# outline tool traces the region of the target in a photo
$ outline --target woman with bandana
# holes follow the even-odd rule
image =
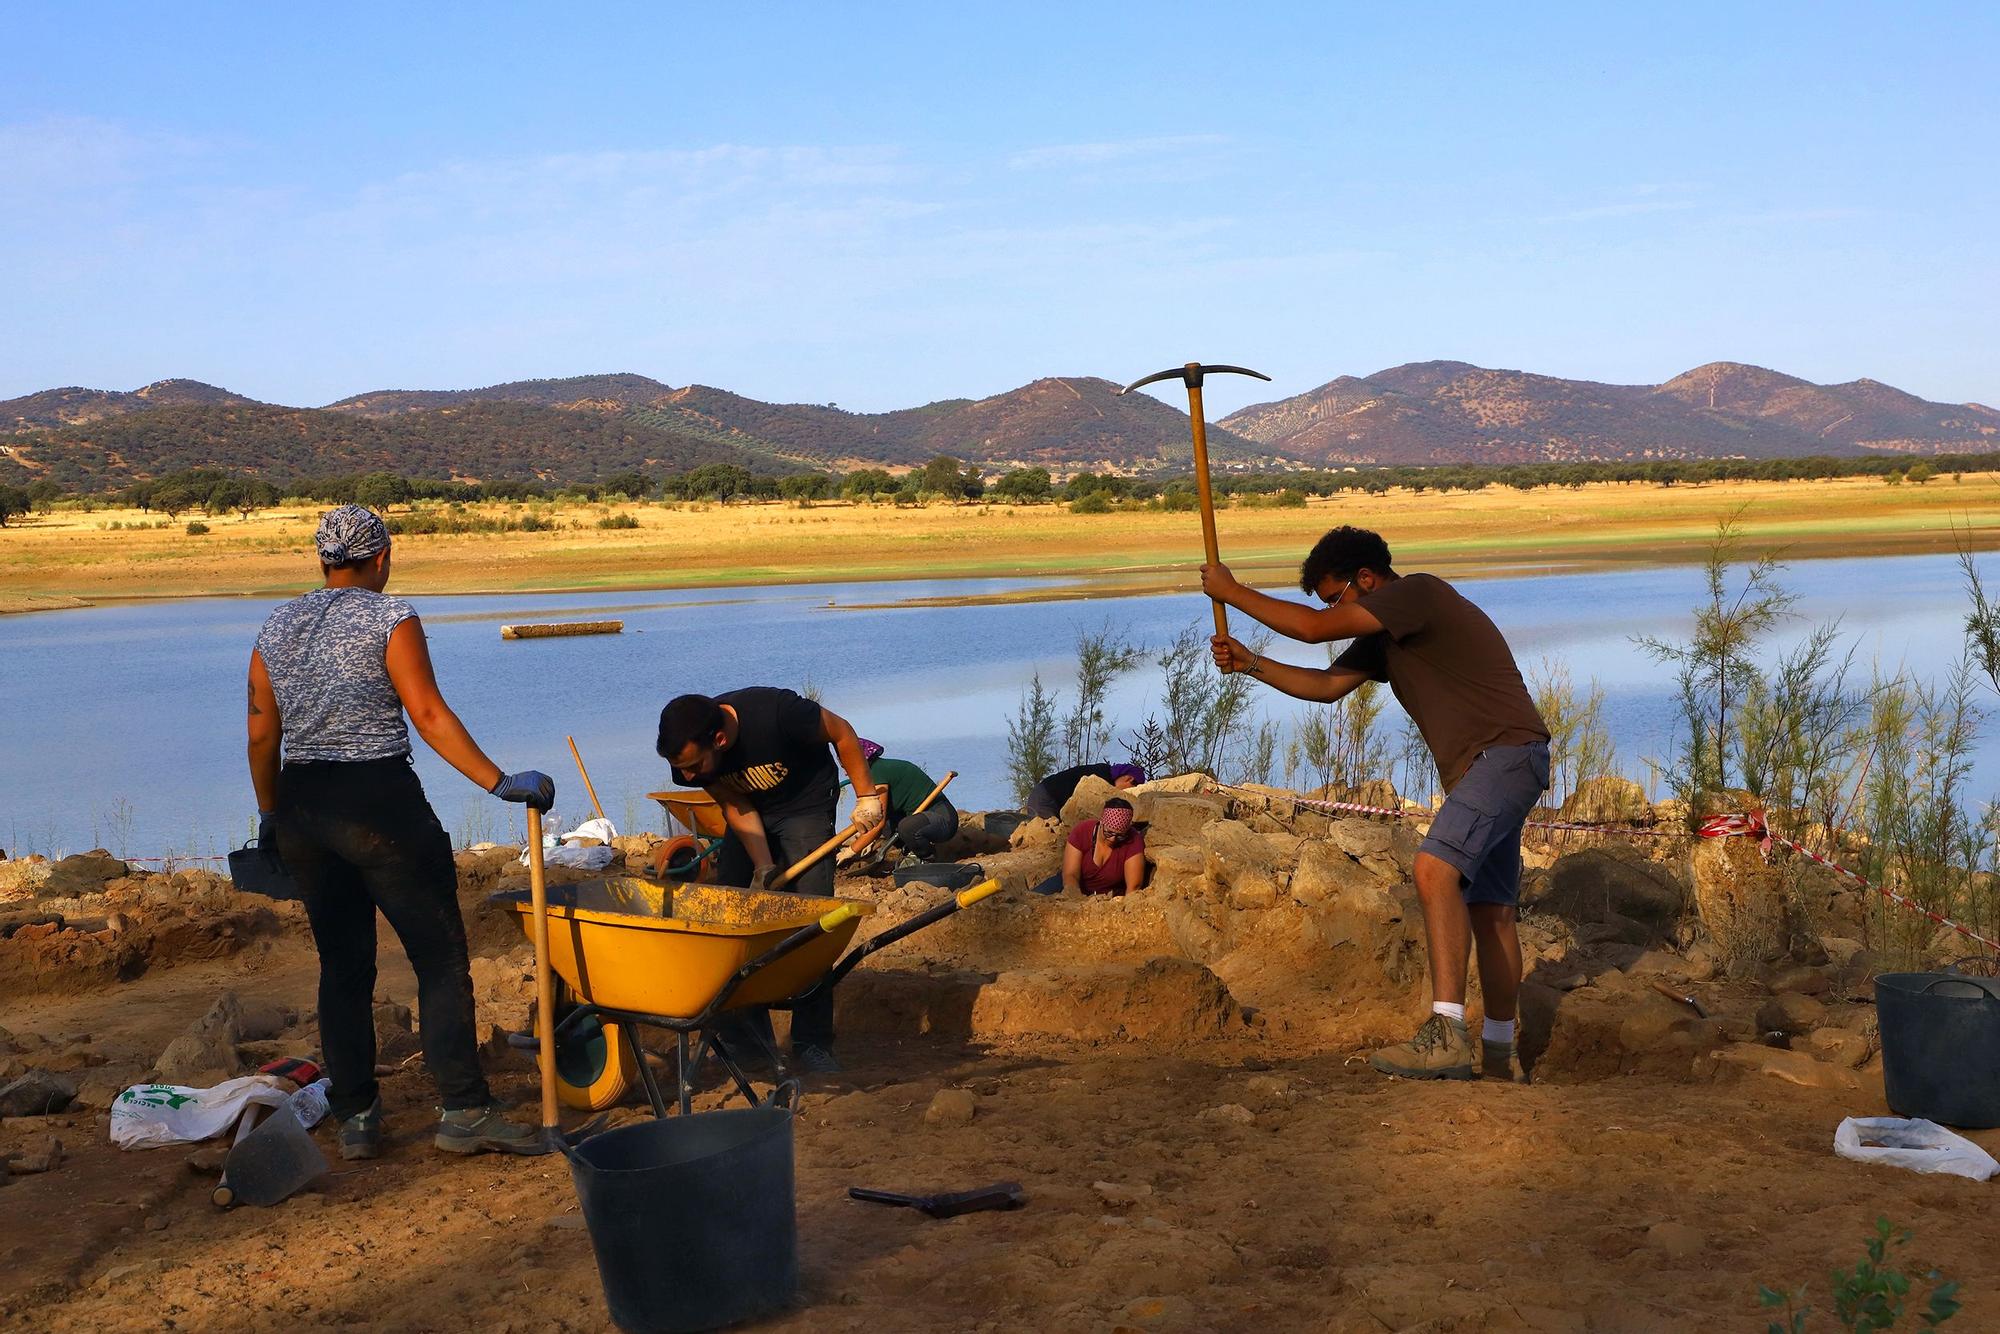
[[[1147,871],[1143,832],[1135,827],[1133,806],[1121,796],[1107,799],[1098,818],[1079,821],[1070,832],[1064,846],[1062,871],[1032,889],[1035,893],[1049,895],[1065,892],[1119,896],[1142,889]]]
[[[494,1103],[480,1067],[465,930],[459,908],[451,845],[413,772],[405,714],[428,745],[467,778],[498,798],[548,810],[555,794],[551,778],[533,770],[507,774],[483,752],[439,692],[421,625],[409,603],[383,593],[392,569],[389,535],[380,517],[354,504],[324,514],[315,537],[325,585],[276,608],[262,628],[249,664],[248,755],[259,811],[259,846],[288,870],[300,890],[320,959],[319,1026],[343,1159],[378,1157],[383,1134],[382,1105],[375,1076],[376,912],[389,921],[416,972],[424,1056],[443,1105],[433,1141],[437,1149],[457,1153],[545,1151],[539,1129],[507,1121]]]

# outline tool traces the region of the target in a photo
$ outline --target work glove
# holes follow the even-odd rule
[[[761,867],[754,870],[751,877],[750,888],[759,891],[768,891],[781,887],[774,883],[782,874],[782,869],[774,864]]]
[[[886,804],[883,796],[879,791],[869,795],[858,797],[853,814],[853,820],[862,826],[863,833],[884,823],[886,816]]]
[[[258,817],[257,840],[258,850],[265,866],[275,873],[283,868],[277,841],[277,819],[274,811],[260,811]]]
[[[553,780],[545,774],[532,770],[509,774],[504,772],[489,792],[503,800],[525,804],[545,814],[553,805],[555,790]]]

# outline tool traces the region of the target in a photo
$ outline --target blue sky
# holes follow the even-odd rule
[[[0,18],[0,397],[68,383],[122,389],[181,374],[295,405],[383,387],[467,387],[522,377],[627,370],[769,398],[873,410],[1000,391],[1048,373],[1128,378],[1191,358],[1256,365],[1277,383],[1211,390],[1215,412],[1411,360],[1448,358],[1614,381],[1657,381],[1711,359],[1747,360],[1826,382],[1868,375],[1934,398],[2000,402],[2000,97],[1993,74],[2000,5],[1417,6],[934,3],[843,5],[10,6]]]

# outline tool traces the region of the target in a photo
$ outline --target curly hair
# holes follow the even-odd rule
[[[707,744],[716,733],[726,729],[726,717],[720,704],[712,698],[696,694],[688,694],[674,698],[661,711],[655,751],[663,758],[670,760],[691,743]]]
[[[1350,526],[1341,526],[1328,531],[1315,545],[1302,564],[1300,574],[1300,587],[1307,595],[1315,594],[1321,581],[1330,575],[1338,579],[1352,579],[1363,567],[1383,575],[1393,575],[1390,549],[1382,537],[1375,532]]]

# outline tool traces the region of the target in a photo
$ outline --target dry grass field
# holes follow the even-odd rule
[[[396,544],[396,588],[405,593],[587,591],[920,578],[1043,577],[1066,581],[1025,596],[1186,587],[1201,552],[1198,516],[1144,509],[1080,516],[1061,506],[962,505],[909,509],[825,503],[803,508],[783,503],[695,506],[489,503],[465,512],[494,519],[534,514],[553,525],[549,531],[404,536]],[[1282,578],[1321,531],[1340,522],[1375,527],[1388,537],[1401,566],[1458,573],[1683,561],[1697,557],[1720,518],[1739,511],[1752,544],[1785,546],[1793,557],[1947,551],[1963,536],[1980,550],[2000,546],[2000,474],[1893,487],[1873,479],[1673,486],[1603,484],[1528,492],[1350,494],[1293,508],[1234,506],[1218,514],[1224,559],[1267,580]],[[68,511],[19,518],[0,530],[0,610],[28,610],[81,600],[282,593],[317,582],[310,541],[316,508],[292,505],[246,518],[207,517],[208,534],[187,534],[188,514],[168,522],[132,511]],[[599,529],[597,522],[616,513],[633,515],[638,528]]]

